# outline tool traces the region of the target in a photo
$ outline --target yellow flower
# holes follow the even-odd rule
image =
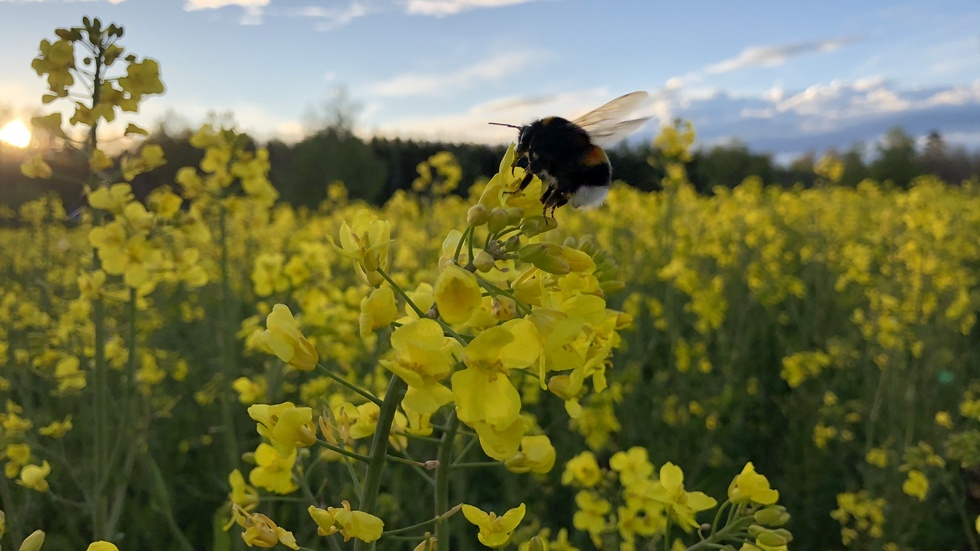
[[[157,61],[151,58],[145,58],[140,62],[130,62],[127,66],[127,72],[126,76],[119,78],[118,83],[121,88],[135,97],[152,94],[162,94],[165,90],[164,85],[159,76],[159,65]]]
[[[772,505],[778,500],[779,494],[777,490],[771,489],[768,479],[763,475],[756,473],[753,463],[749,462],[745,466],[740,474],[735,477],[728,489],[728,497],[735,504],[743,504],[752,502],[764,505]]]
[[[280,494],[287,494],[294,491],[299,487],[292,480],[292,470],[296,460],[297,453],[295,448],[291,454],[284,456],[274,447],[268,444],[261,443],[255,451],[255,461],[257,466],[249,472],[249,482],[253,485]]]
[[[394,357],[390,359],[382,359],[381,364],[404,380],[410,386],[402,402],[410,409],[421,414],[432,414],[453,399],[452,391],[439,383],[449,375],[455,363],[452,351],[459,346],[454,340],[445,336],[439,323],[430,319],[419,319],[405,324],[394,331],[390,338]]]
[[[637,480],[647,479],[653,472],[654,468],[653,464],[649,462],[647,449],[637,446],[625,451],[621,451],[614,454],[610,459],[610,467],[615,471],[619,473],[621,483],[624,487],[628,487]]]
[[[449,265],[439,275],[434,286],[434,299],[439,311],[440,317],[448,323],[462,323],[468,320],[473,313],[482,303],[482,294],[476,275],[456,265]]]
[[[335,249],[343,255],[355,261],[355,270],[360,278],[368,284],[376,287],[384,281],[384,277],[376,272],[380,269],[387,269],[390,260],[389,253],[391,240],[390,235],[390,225],[387,221],[378,219],[368,210],[362,209],[356,213],[350,226],[345,221],[340,228],[340,248],[334,243],[332,237],[328,237]]]
[[[48,425],[39,429],[39,433],[42,435],[54,438],[61,438],[73,428],[72,423],[72,416],[68,415],[63,421],[54,421]]]
[[[525,436],[521,442],[521,452],[505,462],[507,469],[516,473],[532,472],[541,474],[549,472],[554,465],[556,457],[556,451],[547,435],[539,435],[535,436]]]
[[[295,451],[296,447],[308,447],[316,442],[316,429],[312,421],[312,409],[308,407],[296,407],[291,401],[276,405],[258,404],[253,405],[248,408],[248,413],[251,418],[258,421],[257,430],[260,435],[268,439],[273,446],[282,454],[286,455]]]
[[[321,509],[312,505],[307,509],[310,515],[318,527],[318,535],[323,536],[328,536],[339,532],[339,528],[336,524],[334,514],[329,510]]]
[[[102,210],[106,210],[115,214],[121,214],[126,205],[133,201],[134,197],[131,185],[124,183],[119,183],[109,186],[102,186],[95,190],[88,193],[90,206]]]
[[[510,425],[499,428],[495,427],[484,421],[477,421],[469,425],[477,432],[481,447],[488,456],[499,461],[506,461],[517,453],[521,442],[527,428],[527,422],[519,415]]]
[[[107,157],[103,151],[99,149],[96,149],[91,156],[89,160],[89,167],[94,172],[99,172],[112,167],[113,165],[113,161]]]
[[[694,520],[694,513],[715,507],[717,503],[715,499],[708,496],[702,492],[686,492],[683,482],[683,471],[677,466],[669,462],[661,467],[659,474],[659,482],[651,487],[650,497],[665,504],[669,513],[687,533],[698,527],[699,523]]]
[[[366,402],[358,406],[348,402],[344,402],[338,406],[336,416],[341,419],[341,412],[349,422],[349,435],[351,439],[360,439],[368,437],[375,433],[380,412],[380,408],[375,402]]]
[[[118,547],[112,543],[100,540],[92,543],[88,546],[86,551],[119,551]]]
[[[902,489],[905,494],[917,498],[921,501],[925,500],[929,487],[929,482],[926,476],[919,470],[912,469],[908,472],[906,481],[903,484]]]
[[[266,391],[266,383],[264,379],[260,379],[255,381],[247,377],[239,377],[232,382],[232,387],[239,395],[239,401],[243,404],[252,404],[264,398]]]
[[[388,286],[381,286],[371,292],[369,296],[363,298],[360,304],[359,331],[361,338],[366,338],[372,334],[374,330],[384,327],[392,323],[398,316],[398,311],[393,289]]]
[[[240,507],[246,511],[250,511],[257,507],[260,499],[258,491],[253,487],[245,483],[244,477],[239,469],[235,469],[229,474],[228,479],[230,488],[229,497],[230,502]]]
[[[4,467],[5,476],[8,478],[13,478],[17,476],[20,471],[22,466],[26,465],[30,459],[31,451],[28,444],[19,443],[21,444],[9,444],[4,451],[2,457],[6,458],[6,463]]]
[[[463,350],[463,360],[467,368],[452,375],[453,393],[456,401],[458,418],[468,425],[482,420],[499,430],[511,424],[519,414],[521,406],[520,395],[507,376],[511,369],[524,368],[533,364],[540,354],[541,350],[534,324],[525,319],[516,319],[486,330],[475,337]]]
[[[510,541],[512,534],[524,517],[526,509],[525,504],[521,503],[518,507],[509,510],[499,517],[493,512],[487,513],[471,505],[463,504],[462,511],[466,519],[471,523],[479,527],[478,539],[484,545],[491,548],[498,548],[506,546]]]
[[[260,340],[269,350],[283,361],[298,369],[309,371],[314,369],[319,359],[316,349],[299,330],[298,324],[287,306],[280,304],[276,304],[266,320],[267,329],[260,334]]]
[[[292,549],[297,550],[298,546],[292,533],[276,525],[274,521],[266,515],[256,513],[246,514],[237,509],[244,518],[244,531],[241,537],[249,547],[271,548],[280,543]]]
[[[309,506],[308,512],[318,527],[318,534],[322,536],[328,536],[339,532],[343,536],[345,541],[354,538],[370,543],[380,538],[383,532],[384,523],[381,519],[373,515],[360,511],[352,510],[348,501],[344,500],[341,508],[329,507],[325,509]]]
[[[573,514],[573,525],[576,529],[587,531],[597,548],[602,548],[600,534],[607,528],[606,516],[612,509],[610,502],[589,491],[581,491],[576,494],[575,501],[578,510]]]
[[[589,451],[585,451],[570,459],[566,464],[561,481],[563,485],[571,485],[573,482],[584,487],[589,488],[593,487],[601,481],[602,477],[602,473],[595,456],[593,452]]]
[[[340,527],[340,532],[346,541],[353,538],[369,543],[375,541],[380,538],[383,532],[384,523],[381,519],[373,515],[360,511],[352,510],[348,501],[344,500],[341,509],[329,508],[334,517],[336,524]]]
[[[40,179],[48,179],[52,177],[53,172],[50,166],[43,159],[40,154],[34,154],[22,163],[21,167],[21,171],[23,175],[29,178]]]
[[[880,468],[885,468],[888,464],[888,456],[886,451],[880,448],[871,448],[866,455],[866,462]]]
[[[20,473],[20,477],[18,483],[26,487],[42,493],[49,491],[49,485],[45,478],[51,473],[51,467],[47,461],[43,461],[41,466],[33,465],[27,465],[23,467]]]

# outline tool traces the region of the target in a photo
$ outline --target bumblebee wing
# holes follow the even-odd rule
[[[593,142],[602,147],[613,146],[619,141],[645,124],[649,120],[649,116],[643,118],[633,119],[609,124],[600,127],[596,130],[588,131],[589,135]]]
[[[570,122],[579,126],[591,134],[602,127],[615,125],[624,119],[628,114],[642,103],[648,96],[647,92],[637,91],[618,97]]]

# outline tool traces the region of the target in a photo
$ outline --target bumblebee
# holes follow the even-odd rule
[[[556,209],[569,203],[575,208],[601,205],[608,193],[612,174],[612,166],[604,150],[593,142],[612,143],[640,127],[648,118],[621,120],[647,98],[647,93],[638,91],[621,96],[574,120],[557,117],[547,117],[523,126],[499,123],[492,124],[517,128],[519,132],[513,169],[523,158],[527,160],[527,173],[520,183],[518,192],[523,191],[536,175],[546,186],[541,198],[546,215],[550,206],[552,218]]]

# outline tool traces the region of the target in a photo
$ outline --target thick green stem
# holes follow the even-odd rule
[[[235,359],[234,354],[234,321],[231,311],[231,288],[230,284],[227,211],[224,205],[219,205],[219,230],[221,254],[220,269],[222,299],[221,304],[222,366],[222,390],[219,394],[228,471],[238,465],[239,455],[234,419],[231,382],[234,378]]]
[[[373,515],[376,509],[382,474],[386,460],[389,436],[397,408],[407,388],[407,384],[397,375],[393,375],[390,381],[382,403],[376,428],[371,445],[370,460],[360,495],[359,510]],[[358,539],[354,546],[355,551],[374,548],[374,543],[368,544]]]
[[[459,421],[454,412],[452,412],[448,421],[446,430],[443,434],[437,457],[439,464],[436,474],[436,483],[434,505],[436,517],[440,516],[449,509],[449,475],[452,469],[452,453]],[[450,530],[447,521],[437,523],[436,528],[437,547],[438,551],[448,551]]]
[[[109,474],[108,440],[110,432],[107,400],[109,396],[108,383],[108,368],[104,352],[104,345],[106,337],[104,300],[100,297],[94,300],[93,307],[94,341],[94,382],[93,386],[94,432],[94,477],[91,495],[93,500],[93,534],[96,540],[107,539],[108,502],[104,494]],[[103,66],[103,50],[99,44],[94,60],[94,72],[92,96],[92,109],[96,107],[100,100]],[[90,156],[98,147],[97,131],[98,127],[98,118],[90,127],[88,137],[86,154]],[[92,249],[93,270],[101,269],[101,262],[96,249]],[[95,174],[89,174],[89,181],[94,185],[99,185]],[[93,218],[93,224],[98,225],[103,217],[97,213]]]

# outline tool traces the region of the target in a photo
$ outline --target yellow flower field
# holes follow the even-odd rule
[[[794,549],[980,549],[980,329],[980,188],[920,177],[908,191],[868,180],[851,190],[827,181],[813,189],[766,189],[751,177],[737,188],[698,196],[687,181],[684,162],[694,137],[691,128],[666,128],[657,143],[670,161],[662,192],[646,194],[617,183],[603,208],[544,216],[539,179],[515,194],[523,175],[510,149],[490,181],[462,182],[466,194],[453,195],[460,174],[451,156],[439,155],[424,174],[454,181],[398,193],[380,207],[349,201],[342,184],[332,184],[327,201],[314,211],[278,203],[267,154],[233,130],[205,125],[190,140],[204,155],[199,166],[181,167],[173,184],[137,201],[130,181],[167,161],[152,145],[113,164],[101,153],[95,131],[81,149],[91,168],[83,214],[71,217],[54,195],[5,211],[0,237],[0,462],[0,543],[14,549],[218,549],[283,546],[294,549],[738,549],[744,551]],[[93,36],[101,59],[129,63],[128,77],[94,76],[110,93],[69,123],[87,129],[163,90],[152,59],[120,58],[121,28],[88,21],[42,46],[36,70],[47,75],[55,97],[72,84],[67,46]],[[39,178],[51,172],[43,157],[31,157],[24,169]]]

